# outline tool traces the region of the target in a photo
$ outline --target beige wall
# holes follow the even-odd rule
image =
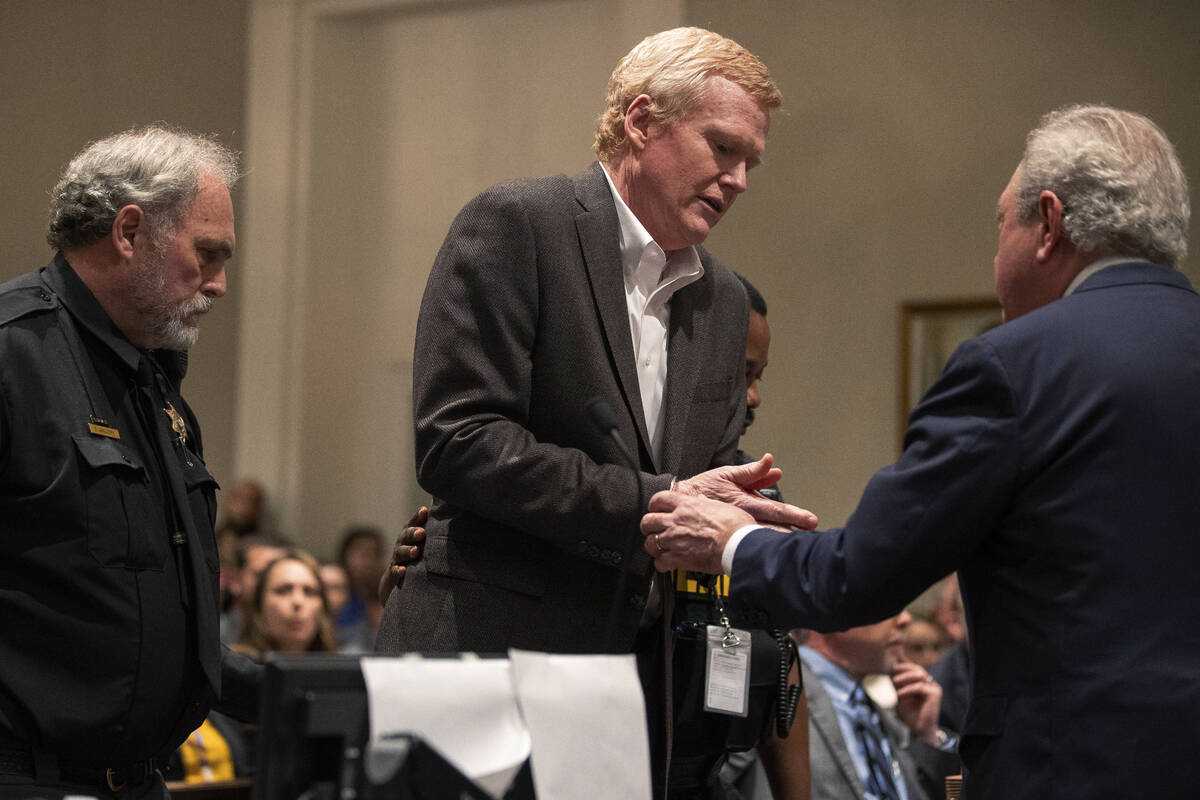
[[[1200,56],[1195,36],[1200,10],[1192,3],[1041,2],[967,3],[945,0],[917,3],[678,0],[662,3],[577,0],[454,2],[257,0],[193,3],[141,1],[26,4],[0,0],[0,103],[8,122],[0,131],[5,228],[0,233],[0,276],[12,276],[49,259],[42,238],[45,193],[65,159],[91,137],[158,118],[214,132],[248,154],[251,175],[239,199],[240,256],[231,276],[232,293],[209,318],[189,376],[188,395],[202,416],[210,463],[221,482],[250,471],[266,479],[294,535],[321,553],[343,524],[357,518],[395,527],[394,515],[421,495],[411,481],[406,379],[420,283],[453,213],[473,192],[504,176],[577,170],[589,158],[587,137],[611,64],[644,32],[682,20],[715,28],[764,56],[786,94],[786,111],[774,120],[766,162],[708,244],[718,256],[753,279],[769,300],[774,336],[763,411],[748,440],[749,450],[773,449],[783,462],[787,497],[812,506],[829,524],[845,521],[870,473],[896,456],[897,306],[904,299],[980,296],[990,294],[995,199],[1019,157],[1023,135],[1044,111],[1067,102],[1102,101],[1147,112],[1171,135],[1193,177],[1200,176]]]
[[[227,146],[242,149],[247,0],[209,0],[193,3],[152,0],[52,0],[34,3],[0,0],[0,165],[0,281],[48,263],[53,254],[45,242],[48,193],[68,159],[90,141],[136,125],[163,121],[215,135]],[[200,342],[191,354],[186,395],[202,421],[207,464],[219,482],[228,485],[232,476],[233,384],[241,266],[236,262],[230,267],[229,294],[206,318]],[[245,209],[238,208],[239,230]]]
[[[1067,103],[1101,102],[1145,112],[1173,139],[1194,183],[1200,181],[1200,48],[1194,33],[1200,20],[1200,5],[1186,2],[972,2],[929,0],[913,3],[688,0],[688,21],[713,26],[763,56],[785,93],[785,113],[775,117],[765,164],[751,175],[751,188],[708,240],[712,250],[753,279],[768,300],[773,336],[762,410],[747,440],[750,451],[774,450],[785,470],[785,497],[813,508],[827,525],[845,522],[871,474],[897,456],[898,304],[903,300],[991,295],[995,202],[1022,153],[1023,137],[1044,112]],[[1192,222],[1193,260],[1186,270],[1195,284],[1200,276],[1200,224]]]
[[[642,31],[677,25],[683,16],[679,0],[517,0],[427,3],[413,0],[358,0],[347,2],[260,0],[252,8],[247,152],[255,165],[246,188],[250,217],[246,256],[253,265],[243,309],[235,438],[238,470],[261,477],[277,498],[281,527],[301,542],[321,552],[353,520],[394,529],[426,498],[414,478],[411,412],[412,343],[421,292],[431,263],[454,215],[468,199],[495,181],[529,174],[580,171],[590,160],[591,127],[611,66]]]

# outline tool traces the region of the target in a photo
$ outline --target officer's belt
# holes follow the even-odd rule
[[[33,755],[29,750],[0,746],[0,774],[26,776],[38,783],[53,785],[61,783],[76,784],[115,792],[127,785],[140,785],[154,776],[157,766],[155,759],[139,761],[113,767],[97,767],[72,760],[50,759],[50,772],[57,772],[57,778],[38,769]]]

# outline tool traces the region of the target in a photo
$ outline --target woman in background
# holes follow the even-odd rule
[[[233,648],[261,662],[271,652],[287,653],[335,652],[332,618],[317,562],[304,551],[289,549],[267,563],[261,573],[247,608],[238,643]],[[256,726],[243,724],[213,711],[205,721],[176,752],[164,773],[167,780],[201,783],[242,778],[252,774],[255,761]]]
[[[256,586],[248,617],[241,633],[238,649],[259,660],[270,652],[294,653],[315,652],[336,652],[332,619],[317,562],[307,553],[297,550],[289,550],[265,567]]]

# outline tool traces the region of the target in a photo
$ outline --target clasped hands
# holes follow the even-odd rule
[[[650,499],[649,510],[641,522],[645,548],[654,559],[656,569],[661,572],[679,568],[712,574],[722,573],[721,554],[731,534],[742,526],[758,523],[772,527],[814,529],[818,522],[816,515],[795,506],[766,499],[756,490],[773,486],[782,477],[782,471],[773,466],[773,457],[769,453],[760,460],[743,465],[717,468],[677,482],[672,490],[659,492]],[[381,603],[386,603],[391,591],[403,583],[406,567],[420,559],[428,513],[427,507],[420,507],[396,538],[391,564],[380,580],[378,592]]]
[[[717,468],[677,482],[672,490],[659,492],[651,498],[648,511],[641,523],[645,548],[654,560],[656,569],[661,572],[679,568],[711,574],[722,573],[721,556],[726,544],[734,532],[743,526],[757,524],[785,529],[792,527],[811,530],[817,526],[818,518],[810,512],[795,506],[766,499],[757,490],[773,486],[780,479],[783,471],[773,466],[773,457],[767,453],[758,461],[742,465]]]

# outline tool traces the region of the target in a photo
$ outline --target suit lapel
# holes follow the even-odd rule
[[[686,427],[701,367],[701,342],[706,341],[709,334],[706,328],[711,322],[711,314],[695,313],[697,308],[707,308],[712,303],[712,287],[711,264],[702,256],[705,273],[699,280],[679,290],[671,299],[670,329],[668,343],[668,367],[664,406],[665,426],[662,470],[677,473],[683,460],[683,449],[689,445],[686,435]]]
[[[576,216],[576,226],[593,297],[627,410],[634,420],[642,453],[650,454],[649,439],[643,410],[629,325],[624,280],[617,233],[619,226],[615,204],[601,167],[597,162],[588,170],[575,178],[576,198],[584,210]]]
[[[892,752],[892,757],[900,769],[902,778],[906,785],[909,800],[921,800],[926,795],[920,788],[920,783],[911,759],[906,756],[912,737],[911,731],[892,713],[880,710],[881,723]]]
[[[816,674],[802,661],[800,665],[807,699],[810,723],[816,730],[837,765],[842,777],[853,790],[853,797],[863,797],[865,790],[853,762],[834,708],[832,702]]]

